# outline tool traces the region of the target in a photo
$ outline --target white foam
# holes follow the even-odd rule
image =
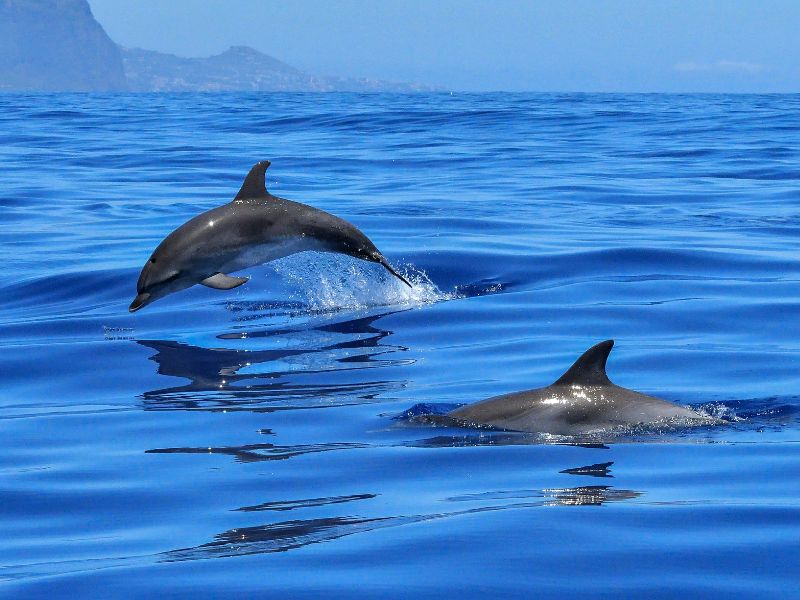
[[[435,285],[424,271],[407,264],[396,269],[414,286],[410,288],[376,264],[371,264],[328,253],[304,253],[299,256],[291,256],[272,263],[273,269],[289,287],[290,300],[304,304],[310,312],[332,312],[344,310],[361,310],[383,306],[415,307],[460,297],[456,292],[443,292]]]
[[[733,422],[745,420],[736,415],[735,411],[730,407],[720,402],[710,402],[694,408],[700,413],[707,416],[712,419]]]

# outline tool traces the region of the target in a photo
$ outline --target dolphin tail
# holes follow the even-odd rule
[[[385,267],[390,273],[399,279],[410,288],[413,288],[412,284],[410,283],[391,266],[385,258],[381,255],[378,261],[381,265]]]

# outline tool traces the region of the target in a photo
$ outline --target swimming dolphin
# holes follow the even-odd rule
[[[265,173],[271,162],[264,160],[253,166],[233,201],[198,215],[177,228],[161,242],[142,269],[137,284],[137,295],[128,309],[133,313],[156,300],[199,283],[215,289],[228,290],[246,283],[250,278],[227,275],[233,272],[307,250],[339,253],[380,264],[409,287],[410,283],[396,272],[372,242],[355,226],[340,218],[318,209],[271,195],[265,188]]]
[[[634,425],[655,425],[659,424],[690,425],[713,424],[716,420],[690,409],[673,403],[617,386],[610,381],[606,373],[606,361],[614,344],[614,340],[606,340],[590,348],[553,384],[546,387],[494,397],[447,413],[447,417],[473,425],[483,425],[514,431],[568,435],[578,435]]]

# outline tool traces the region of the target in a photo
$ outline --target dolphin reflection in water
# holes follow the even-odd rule
[[[524,490],[498,491],[449,497],[443,500],[452,508],[430,513],[368,517],[354,517],[349,506],[352,501],[377,501],[380,494],[375,493],[323,498],[300,499],[282,503],[268,502],[261,505],[234,509],[240,511],[274,510],[277,503],[280,509],[298,507],[343,504],[348,507],[347,515],[288,520],[228,530],[214,536],[213,540],[197,546],[169,551],[159,556],[163,562],[183,561],[291,551],[315,544],[330,542],[350,535],[375,532],[383,529],[484,513],[555,506],[598,506],[608,503],[633,500],[641,496],[641,492],[602,485]]]
[[[392,365],[409,364],[414,359],[403,356],[408,348],[386,342],[393,331],[379,327],[379,321],[392,311],[338,322],[299,328],[241,329],[217,335],[214,347],[205,347],[169,340],[136,340],[137,344],[156,352],[148,358],[157,364],[158,373],[169,377],[171,386],[144,392],[142,396],[145,408],[221,408],[239,406],[309,407],[370,402],[382,392],[406,385],[406,380],[381,377],[358,376],[355,381],[335,382],[342,376],[355,370],[367,371]],[[313,374],[325,372],[329,378],[318,380]],[[184,382],[174,382],[173,377],[188,380]]]

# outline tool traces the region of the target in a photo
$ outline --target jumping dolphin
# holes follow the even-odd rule
[[[494,397],[447,413],[447,417],[472,425],[481,425],[516,431],[565,435],[578,435],[634,425],[690,425],[713,424],[716,420],[690,409],[673,403],[617,386],[610,381],[606,373],[606,361],[614,344],[614,340],[606,340],[590,348],[553,384],[546,387]]]
[[[253,166],[233,201],[198,215],[177,228],[161,242],[142,269],[137,284],[137,295],[128,309],[133,312],[163,297],[199,283],[215,289],[228,290],[246,283],[249,278],[227,275],[233,272],[307,250],[339,253],[380,264],[409,287],[410,283],[396,272],[372,242],[355,226],[340,218],[318,209],[271,195],[265,188],[265,173],[271,162],[264,160]]]

